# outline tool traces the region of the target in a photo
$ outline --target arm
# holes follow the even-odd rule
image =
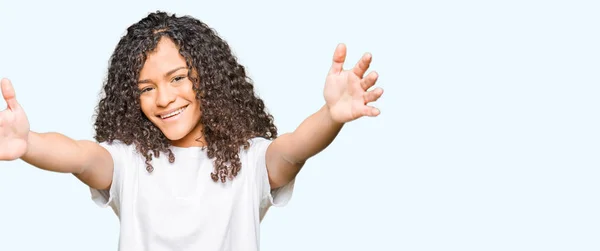
[[[267,168],[269,175],[269,180],[270,184],[273,189],[285,185],[295,177],[307,159],[315,155],[325,149],[334,139],[342,128],[343,124],[333,120],[329,114],[329,109],[325,106],[318,111],[303,121],[297,129],[293,132],[282,135],[273,141],[267,150],[266,158]]]
[[[367,92],[375,83],[377,79],[377,74],[373,72],[362,78],[371,63],[371,54],[365,54],[351,71],[344,71],[343,66],[346,55],[345,45],[341,44],[336,48],[333,59],[333,63],[325,84],[324,94],[326,105],[302,122],[294,132],[282,135],[273,141],[266,151],[266,162],[271,188],[277,188],[286,184],[296,177],[306,160],[324,150],[336,137],[344,124],[364,116],[374,117],[379,115],[379,110],[366,104],[377,100],[384,93],[380,87]]]
[[[19,158],[30,164],[45,170],[68,173],[72,173],[89,186],[98,189],[108,189],[112,182],[113,163],[111,155],[102,147],[96,143],[89,141],[76,141],[57,133],[38,134],[30,131],[30,127],[26,114],[17,101],[14,89],[8,79],[3,79],[0,83],[3,97],[8,105],[7,109],[0,112],[0,160],[13,160]]]
[[[58,133],[49,133],[39,134],[31,131],[28,136],[28,145],[26,153],[20,158],[30,164],[44,170],[73,174],[84,183],[93,188],[102,190],[110,188],[112,182],[113,166],[113,161],[109,152],[98,144],[92,141],[82,140],[77,141]]]

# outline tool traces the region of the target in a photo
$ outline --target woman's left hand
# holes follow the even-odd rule
[[[383,89],[379,87],[369,90],[376,82],[379,75],[375,72],[371,72],[365,77],[363,77],[370,65],[372,58],[371,53],[365,53],[356,65],[350,70],[344,70],[343,66],[346,56],[346,46],[340,43],[336,48],[333,58],[333,63],[326,79],[324,90],[324,97],[332,119],[336,122],[343,123],[349,122],[364,116],[376,117],[380,114],[380,110],[368,104],[379,99],[383,93]]]

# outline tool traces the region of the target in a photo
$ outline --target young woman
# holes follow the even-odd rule
[[[226,43],[208,26],[195,18],[156,12],[149,15],[127,29],[112,55],[102,97],[97,108],[95,142],[71,139],[61,134],[31,132],[25,112],[18,103],[11,83],[6,79],[1,80],[2,93],[9,107],[0,113],[0,160],[11,160],[20,158],[32,165],[50,171],[71,173],[90,187],[93,199],[100,205],[111,207],[121,221],[119,250],[259,250],[259,224],[270,206],[285,204],[291,196],[295,177],[306,161],[329,145],[345,123],[364,116],[378,116],[380,111],[366,104],[377,100],[384,91],[379,88],[370,89],[378,79],[375,72],[365,75],[371,61],[371,54],[365,54],[351,70],[342,70],[347,48],[341,43],[335,50],[333,62],[325,83],[323,107],[300,124],[295,131],[279,136],[272,117],[265,109],[263,101],[255,95],[252,83]]]

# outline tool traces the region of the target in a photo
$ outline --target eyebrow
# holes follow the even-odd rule
[[[172,70],[171,70],[164,74],[164,78],[166,78],[176,72],[182,69],[187,69],[187,67],[183,66],[181,67],[176,68]],[[148,83],[152,81],[148,79],[146,79],[138,81],[138,84]]]

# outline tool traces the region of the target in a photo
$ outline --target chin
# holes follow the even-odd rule
[[[184,123],[188,121],[180,121],[176,124],[173,124],[169,126],[167,126],[159,127],[159,129],[168,140],[172,142],[179,141],[184,139],[190,135],[194,130],[195,127],[190,123]]]
[[[171,141],[175,141],[183,139],[186,135],[185,133],[177,132],[166,132],[168,133],[163,132],[163,133],[167,139]]]
[[[174,141],[178,141],[184,139],[189,136],[192,132],[194,128],[178,127],[180,128],[176,127],[174,128],[170,128],[167,130],[161,130],[167,139],[173,142]]]

